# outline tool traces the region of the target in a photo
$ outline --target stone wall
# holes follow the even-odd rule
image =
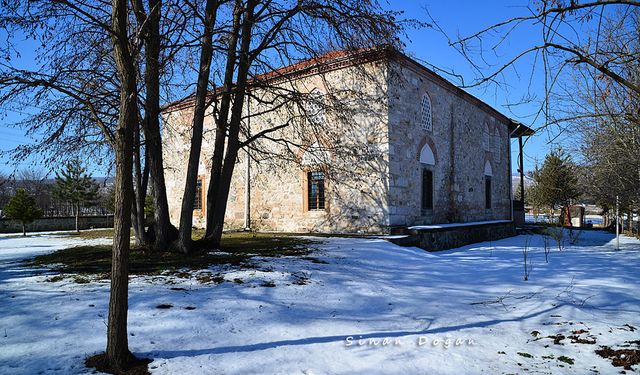
[[[349,67],[300,78],[295,81],[281,84],[283,90],[307,93],[317,90],[322,93],[325,105],[322,124],[312,124],[300,114],[305,108],[294,100],[273,111],[283,94],[274,89],[263,92],[253,92],[254,96],[260,96],[261,101],[251,100],[245,110],[249,113],[261,113],[251,117],[251,123],[244,123],[243,135],[249,129],[252,135],[266,128],[290,122],[286,128],[270,134],[271,138],[288,140],[287,144],[265,140],[252,144],[250,173],[251,225],[253,229],[296,232],[381,232],[388,226],[388,156],[386,63],[375,62],[353,67]],[[164,155],[171,222],[178,224],[188,156],[192,108],[164,113]],[[246,182],[247,150],[241,150],[234,171],[225,220],[228,230],[243,227]],[[326,210],[305,210],[305,176],[308,171],[323,169],[328,179],[326,185]],[[199,173],[203,178],[206,192],[214,137],[212,116],[207,116]],[[194,225],[204,227],[204,210],[195,212]]]
[[[261,140],[252,144],[250,173],[251,225],[253,229],[295,232],[383,232],[392,227],[419,224],[510,219],[510,160],[508,126],[504,118],[470,95],[463,95],[453,86],[400,58],[391,58],[316,72],[255,92],[245,110],[250,122],[243,123],[242,136],[287,123],[286,127],[268,135],[274,140]],[[189,149],[192,108],[164,112],[164,150],[168,197],[172,223],[178,223]],[[228,230],[243,227],[246,184],[247,153],[241,149],[235,167],[225,220]],[[426,144],[431,145],[434,155],[434,208],[423,211],[421,207],[421,175],[420,150]],[[313,170],[324,170],[327,178],[326,192],[327,204],[324,210],[305,210],[306,173]],[[214,137],[213,116],[207,115],[205,122],[205,132],[199,171],[206,196]],[[321,121],[311,120],[303,99],[287,97],[286,92],[310,93],[319,92],[326,106]],[[433,128],[429,130],[420,129],[421,99],[426,92],[431,98]],[[485,209],[484,182],[486,165],[492,170],[492,208]],[[203,227],[205,209],[194,211],[194,225]]]
[[[407,237],[392,239],[390,241],[402,246],[409,246],[418,247],[428,251],[438,251],[456,248],[470,244],[487,241],[493,241],[517,235],[512,221],[504,223],[491,223],[465,226],[444,228],[422,229],[411,230]]]
[[[51,231],[66,230],[75,230],[75,217],[51,217],[39,219],[26,226],[27,232]],[[80,229],[107,228],[113,227],[113,218],[112,214],[107,216],[81,216],[79,219],[79,225]],[[0,219],[0,233],[22,233],[22,226],[20,222],[4,218]]]
[[[418,68],[394,61],[390,70],[389,128],[390,148],[390,223],[395,226],[436,223],[463,222],[506,219],[510,219],[510,173],[508,124],[497,119],[492,112],[480,106],[468,97],[460,94],[456,89]],[[421,206],[422,168],[419,157],[422,148],[427,143],[433,150],[436,163],[433,167],[434,191],[433,209],[423,211]],[[432,131],[421,129],[421,100],[426,93],[430,96],[432,111]],[[486,162],[492,166],[492,209],[485,209],[484,182]]]

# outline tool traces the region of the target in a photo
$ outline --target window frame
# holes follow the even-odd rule
[[[328,187],[327,178],[327,173],[325,169],[312,168],[303,170],[303,184],[304,182],[303,191],[303,211],[308,212],[328,212],[327,187]],[[318,181],[321,179],[313,178],[313,174],[317,174],[322,173],[322,185],[318,190],[318,194],[316,198],[316,202],[312,205],[311,201],[312,185],[314,181]]]
[[[204,193],[205,181],[205,176],[198,176],[196,183],[196,187],[193,211],[197,213],[203,213],[205,209],[205,203],[204,199],[205,195]]]

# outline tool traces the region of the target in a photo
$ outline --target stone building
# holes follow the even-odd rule
[[[264,131],[266,137],[258,138],[241,152],[235,168],[226,217],[227,229],[249,227],[253,229],[292,232],[388,232],[391,228],[423,224],[512,220],[510,138],[522,134],[522,127],[485,103],[464,91],[404,54],[385,48],[352,52],[338,51],[255,77],[242,131],[245,140]],[[163,109],[164,155],[170,211],[173,223],[178,223],[189,149],[190,126],[193,112],[193,99],[187,98]],[[202,226],[206,207],[204,200],[209,179],[210,158],[213,152],[214,119],[211,110],[205,121],[205,133],[199,170],[198,194],[194,212],[194,226]]]

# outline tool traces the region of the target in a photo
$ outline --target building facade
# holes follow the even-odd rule
[[[395,51],[383,50],[336,52],[254,78],[261,85],[256,85],[246,106],[242,132],[244,139],[250,139],[252,134],[266,134],[241,150],[234,172],[225,223],[228,229],[244,228],[248,223],[252,229],[291,232],[351,232],[382,233],[396,227],[425,224],[506,220],[511,220],[511,182],[510,137],[517,126],[514,122],[478,99],[455,86],[407,56]],[[171,220],[178,223],[190,143],[190,128],[193,112],[192,100],[186,99],[168,106],[163,111],[163,147]],[[194,210],[194,226],[203,226],[206,208],[205,199],[214,140],[213,110],[205,119],[205,132],[200,164],[197,201]]]

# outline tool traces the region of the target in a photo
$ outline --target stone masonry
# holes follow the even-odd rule
[[[252,229],[292,232],[354,232],[377,233],[387,232],[393,227],[420,224],[510,219],[511,207],[509,134],[512,124],[509,119],[479,100],[459,89],[403,54],[386,50],[381,53],[330,54],[316,63],[289,67],[282,78],[270,81],[273,88],[256,90],[247,106],[243,134],[252,134],[283,124],[287,125],[241,151],[235,168],[226,216],[227,229],[243,227],[248,153],[251,157],[249,177],[251,225]],[[189,99],[165,107],[163,114],[163,147],[171,221],[178,223],[188,156],[192,110]],[[325,172],[325,210],[309,210],[307,200],[307,171]],[[205,133],[199,169],[204,197],[209,183],[210,158],[213,152],[214,116],[208,115],[205,122]],[[433,208],[425,210],[421,208],[422,176],[423,167],[433,171]],[[424,94],[430,97],[431,129],[424,129]],[[491,180],[491,208],[485,209],[485,180],[488,173]],[[205,203],[194,212],[194,226],[203,226]],[[323,108],[314,113],[309,108],[315,93]],[[434,156],[428,164],[421,162],[421,153]],[[300,92],[297,98],[288,97],[284,92]]]

